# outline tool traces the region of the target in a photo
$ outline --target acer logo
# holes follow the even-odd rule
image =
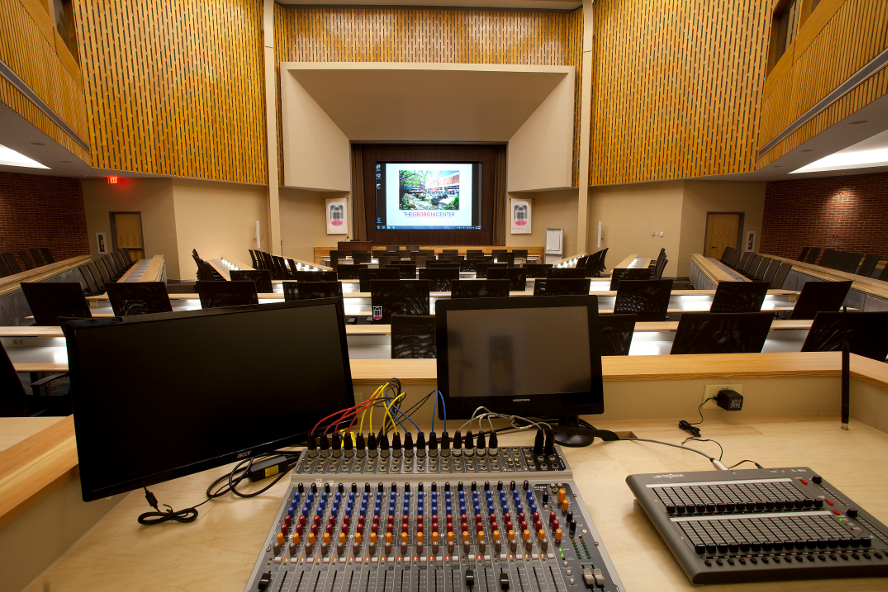
[[[248,451],[240,453],[237,456],[238,459],[243,458],[244,458],[250,455],[251,451]]]
[[[524,402],[528,402],[531,400],[527,398],[515,398],[517,399],[513,399],[513,403]]]
[[[663,474],[661,475],[655,475],[652,477],[656,479],[659,478],[675,478],[684,477],[684,475],[682,474]]]

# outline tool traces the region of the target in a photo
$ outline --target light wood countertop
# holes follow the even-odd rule
[[[90,260],[90,256],[86,255],[71,258],[20,272],[0,279],[0,296],[2,296],[16,290],[20,289],[20,282],[37,282],[77,266]]]
[[[811,276],[826,281],[852,281],[852,289],[879,297],[879,298],[888,299],[888,282],[883,281],[873,278],[845,272],[785,258],[762,254],[765,256],[784,262],[791,263],[794,269]]]

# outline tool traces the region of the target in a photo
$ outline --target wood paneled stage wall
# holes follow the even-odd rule
[[[414,62],[543,65],[569,65],[578,68],[574,113],[574,159],[573,185],[577,185],[579,166],[580,92],[583,28],[582,10],[563,12],[405,8],[292,8],[275,4],[275,62]],[[282,153],[279,148],[280,180],[283,185]],[[278,116],[279,147],[283,144],[279,111]],[[281,88],[278,74],[278,94]]]
[[[93,150],[93,166],[98,168],[232,182],[267,184],[267,147],[265,123],[264,66],[262,31],[262,3],[254,0],[227,0],[223,2],[196,2],[185,0],[78,0],[77,4],[80,44]]]

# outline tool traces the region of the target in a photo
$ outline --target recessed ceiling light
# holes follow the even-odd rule
[[[43,165],[10,148],[0,145],[0,165],[4,165],[29,168],[49,169],[49,167]]]
[[[854,121],[849,123],[849,125],[857,125],[867,123],[867,120],[857,120],[859,121]]]
[[[42,146],[46,145],[43,143],[37,142],[33,142],[30,144],[38,146]]]

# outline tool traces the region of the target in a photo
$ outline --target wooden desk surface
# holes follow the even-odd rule
[[[101,591],[110,590],[176,590],[224,592],[242,590],[288,486],[288,477],[263,494],[248,500],[229,496],[204,504],[195,523],[141,527],[135,519],[149,509],[140,491],[128,496],[50,568],[25,589],[29,592]],[[597,442],[588,448],[564,450],[583,498],[627,592],[700,590],[690,584],[624,481],[628,475],[638,473],[713,470],[702,456],[665,446],[635,442]],[[707,418],[703,435],[719,440],[729,465],[749,457],[767,467],[810,466],[882,522],[888,522],[888,472],[883,465],[868,464],[860,455],[866,449],[868,457],[883,458],[888,454],[888,435],[852,420],[849,431],[840,430],[838,417],[794,416],[745,417],[735,420],[727,418]],[[888,578],[875,579],[827,580],[706,586],[710,592],[829,591],[863,592],[888,589]],[[202,501],[207,484],[230,468],[223,467],[150,487],[160,501],[179,509]],[[672,419],[614,422],[600,426],[617,431],[631,430],[636,436],[680,444],[687,434],[677,429]],[[527,433],[502,435],[501,445],[530,443]],[[708,451],[707,442],[695,445]]]
[[[751,280],[736,272],[715,259],[708,258],[701,254],[692,254],[692,264],[696,264],[700,271],[710,279],[713,283],[741,281],[748,282]]]
[[[768,255],[763,253],[763,255],[784,262],[791,263],[794,268],[808,275],[827,281],[845,281],[850,280],[853,282],[852,289],[879,297],[884,299],[888,299],[888,282],[883,281],[873,278],[845,272],[785,258]]]
[[[32,282],[39,281],[86,262],[90,261],[90,256],[86,255],[67,259],[10,275],[0,279],[0,296],[4,295],[19,289],[21,282]]]

